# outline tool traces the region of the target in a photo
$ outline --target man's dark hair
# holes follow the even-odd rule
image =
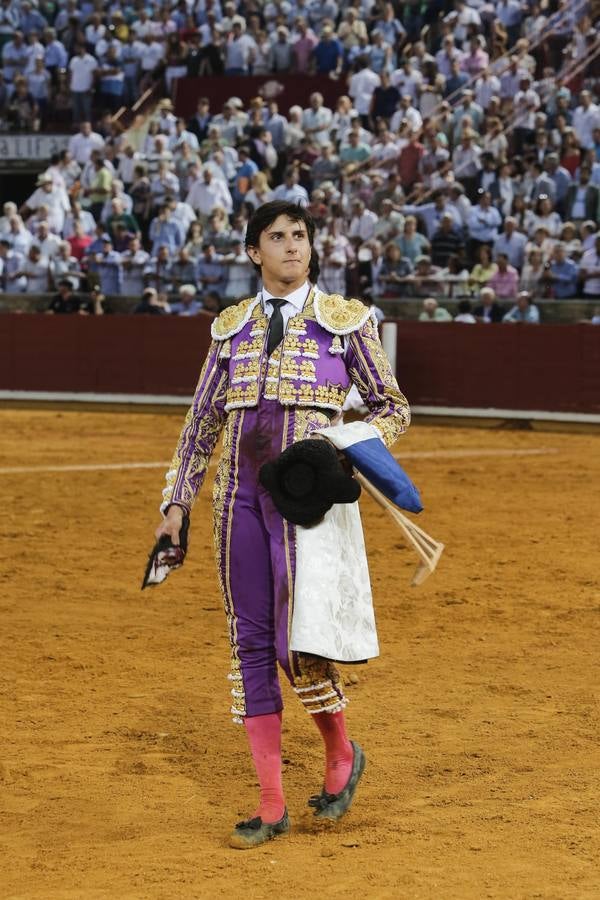
[[[308,275],[312,284],[316,283],[320,271],[318,255],[313,245],[315,230],[315,223],[308,210],[296,203],[281,200],[277,200],[263,204],[254,211],[248,222],[245,240],[246,251],[249,247],[258,247],[260,236],[279,216],[285,216],[294,222],[302,222],[306,227],[310,245],[312,249]],[[256,270],[260,273],[260,266],[253,263]]]

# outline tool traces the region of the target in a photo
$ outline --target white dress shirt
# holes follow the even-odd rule
[[[311,289],[310,283],[306,281],[303,285],[287,295],[283,298],[277,295],[271,294],[267,289],[263,287],[259,295],[264,314],[270,319],[274,311],[274,307],[268,302],[271,298],[281,299],[285,299],[286,303],[281,306],[281,309],[285,331],[288,322],[291,317],[301,312],[304,306]]]

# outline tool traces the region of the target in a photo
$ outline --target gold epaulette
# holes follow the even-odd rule
[[[240,331],[242,327],[246,324],[251,317],[256,306],[260,302],[258,298],[255,297],[244,300],[223,310],[220,314],[213,322],[211,328],[211,334],[214,340],[223,341],[228,339]]]
[[[346,335],[361,328],[367,321],[372,311],[359,300],[355,299],[347,299],[338,294],[327,295],[317,290],[313,302],[315,316],[319,324],[331,333],[339,335]]]

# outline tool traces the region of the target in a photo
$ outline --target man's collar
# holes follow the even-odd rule
[[[289,303],[293,305],[298,311],[302,310],[311,289],[311,286],[307,280],[303,285],[283,298]],[[267,302],[272,298],[276,296],[263,287],[261,293],[261,300],[264,311]]]

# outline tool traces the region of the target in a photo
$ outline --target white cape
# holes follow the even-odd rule
[[[290,649],[342,662],[355,662],[379,656],[379,650],[369,574],[358,502],[351,504],[335,504],[320,523],[309,528],[296,526],[296,572]],[[336,445],[343,443],[342,433],[356,425],[369,429],[369,436],[379,436],[375,428],[364,423],[353,423],[321,430]]]

